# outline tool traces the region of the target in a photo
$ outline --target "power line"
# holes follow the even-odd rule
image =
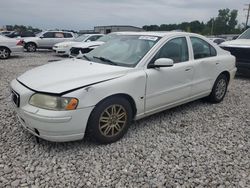
[[[246,20],[245,29],[247,29],[249,19],[250,13],[250,4],[245,4],[245,6],[249,7],[243,10],[247,11],[247,15]]]

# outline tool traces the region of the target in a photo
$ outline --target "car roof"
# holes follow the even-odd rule
[[[183,32],[179,31],[153,31],[155,32],[148,31],[150,32],[113,32],[113,34],[128,35],[145,35],[149,36],[164,37],[168,37],[183,34],[181,35],[192,36],[202,36],[194,33]]]

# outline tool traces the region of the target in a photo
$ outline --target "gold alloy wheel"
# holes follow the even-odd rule
[[[115,136],[121,132],[125,126],[127,122],[127,113],[125,109],[122,105],[117,104],[113,104],[105,109],[101,115],[99,121],[99,129],[102,135],[103,135],[106,137],[111,137]]]

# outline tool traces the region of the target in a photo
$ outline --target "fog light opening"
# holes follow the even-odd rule
[[[37,135],[40,135],[39,131],[35,128],[34,130]]]

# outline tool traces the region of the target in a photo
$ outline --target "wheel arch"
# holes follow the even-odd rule
[[[31,43],[35,45],[37,48],[38,44],[36,42],[32,41],[29,41],[25,42],[25,48],[27,44]]]
[[[227,81],[229,82],[231,78],[230,79],[230,75],[229,71],[225,71],[221,72],[218,76],[219,76],[223,74],[227,77]]]
[[[96,106],[105,100],[106,100],[113,97],[120,97],[126,99],[130,104],[132,109],[133,119],[135,118],[137,111],[137,109],[135,101],[129,94],[123,93],[116,93],[118,94],[113,94],[106,97],[99,101],[95,106]]]
[[[1,46],[0,44],[0,48],[5,48],[9,50],[11,54],[11,49],[10,48],[6,46]]]

